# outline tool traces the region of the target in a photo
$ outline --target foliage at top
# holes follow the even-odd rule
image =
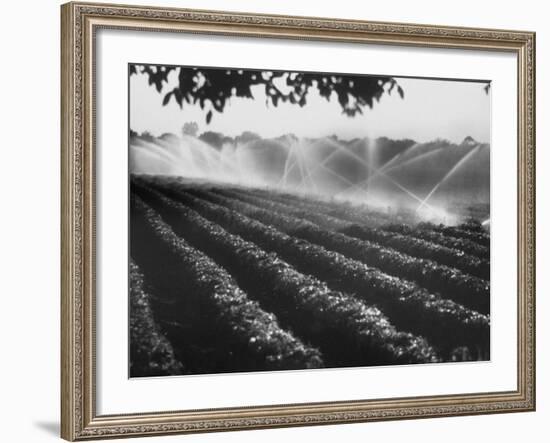
[[[392,77],[382,76],[346,75],[326,73],[311,73],[280,71],[265,71],[253,70],[141,65],[130,65],[130,75],[142,73],[148,76],[149,85],[154,86],[159,93],[164,93],[163,105],[168,104],[173,98],[181,108],[184,103],[200,105],[201,109],[206,110],[206,122],[210,123],[214,111],[222,113],[230,97],[254,99],[252,88],[261,85],[264,89],[267,103],[276,107],[281,103],[288,103],[302,107],[307,104],[307,95],[314,89],[329,102],[333,97],[338,101],[344,114],[351,117],[362,113],[366,107],[370,108],[386,92],[390,94],[395,87],[400,97],[404,98],[404,91]],[[174,70],[177,75],[178,85],[169,91],[162,91],[168,82],[168,77]]]

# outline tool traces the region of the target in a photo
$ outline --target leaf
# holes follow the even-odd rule
[[[347,92],[340,92],[338,95],[338,100],[343,109],[344,108],[347,106],[349,99],[348,101],[348,97]]]
[[[175,88],[173,92],[174,92],[174,96],[177,102],[181,109],[182,105],[182,94],[180,89]]]
[[[158,92],[160,93],[162,89],[162,79],[157,76],[155,79],[155,84],[157,91]]]
[[[401,98],[402,100],[404,97],[404,92],[401,86],[398,85],[397,87],[397,91]]]
[[[165,95],[165,96],[162,103],[163,105],[163,106],[167,105],[173,93],[173,91],[169,92]]]
[[[212,118],[212,112],[211,110],[209,111],[208,112],[206,116],[206,123],[209,124]]]

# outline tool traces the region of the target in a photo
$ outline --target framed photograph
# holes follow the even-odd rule
[[[527,411],[535,410],[535,34],[529,32],[81,3],[62,5],[62,427],[62,438],[73,440]]]

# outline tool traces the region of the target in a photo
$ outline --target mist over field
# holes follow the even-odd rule
[[[159,137],[132,132],[130,139],[130,172],[136,174],[162,174],[246,186],[264,187],[277,190],[283,190],[370,205],[386,211],[406,210],[415,212],[420,218],[453,224],[469,216],[481,222],[488,222],[490,197],[490,146],[467,136],[459,145],[440,138],[428,143],[417,143],[411,139],[393,140],[385,137],[342,140],[335,136],[318,138],[298,138],[293,133],[274,138],[263,138],[251,132],[232,138],[216,132],[205,132],[199,135],[188,134],[176,135],[168,133]]]

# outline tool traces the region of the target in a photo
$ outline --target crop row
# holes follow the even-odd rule
[[[144,290],[144,278],[138,267],[134,262],[130,260],[130,298],[129,302],[130,324],[129,330],[130,336],[130,373],[131,377],[144,376],[179,375],[184,372],[183,365],[176,358],[171,344],[161,333],[155,321],[151,307],[151,296]]]
[[[342,292],[330,290],[326,284],[311,276],[302,274],[276,255],[265,251],[256,245],[228,232],[217,224],[207,220],[191,209],[153,192],[144,190],[149,201],[179,229],[181,234],[191,239],[235,277],[240,287],[252,297],[257,298],[265,309],[275,313],[281,322],[304,339],[320,347],[326,366],[347,366],[431,362],[439,360],[435,352],[422,338],[409,333],[399,332],[377,308],[369,306]]]
[[[483,279],[489,279],[490,269],[489,262],[476,257],[467,255],[462,251],[435,244],[428,241],[362,225],[355,224],[310,210],[306,210],[283,203],[264,198],[259,198],[243,192],[217,190],[218,193],[247,202],[262,208],[304,219],[330,230],[336,230],[349,236],[368,241],[402,252],[413,257],[427,259],[459,270]]]
[[[489,248],[481,245],[480,244],[468,239],[452,237],[436,231],[414,227],[403,224],[389,224],[381,227],[384,231],[394,232],[421,239],[453,249],[464,251],[464,253],[477,257],[483,260],[489,260],[490,254]]]
[[[375,267],[387,274],[412,281],[429,290],[485,314],[489,313],[489,283],[477,277],[465,274],[456,269],[441,265],[429,260],[414,257],[368,241],[355,239],[344,234],[323,229],[308,221],[295,217],[289,216],[219,194],[223,198],[228,199],[225,203],[231,205],[233,209],[267,224],[272,225],[290,235],[298,237],[364,263],[369,266]]]
[[[457,227],[463,230],[468,230],[474,232],[486,234],[488,232],[487,231],[482,224],[474,219],[470,219],[458,225]]]
[[[366,207],[357,205],[344,201],[329,201],[313,196],[302,196],[285,192],[262,189],[243,190],[242,188],[235,188],[234,191],[241,191],[263,198],[300,207],[303,210],[313,211],[363,226],[375,227],[396,232],[391,226],[405,226],[414,231],[411,235],[420,239],[439,244],[446,247],[459,250],[482,259],[489,259],[489,235],[479,223],[470,222],[457,226],[447,227],[430,223],[422,223],[416,228],[408,227],[419,220],[410,213],[397,213],[389,214]]]
[[[233,190],[218,188],[214,188],[212,191],[218,194],[221,194],[230,198],[236,199],[276,212],[280,212],[309,221],[327,229],[336,230],[340,230],[350,226],[351,222],[334,217],[330,215],[309,209],[304,209],[304,206],[299,204],[289,204],[289,202],[283,202],[275,201],[270,198],[257,196],[252,193],[240,190]]]
[[[455,268],[463,272],[480,278],[488,281],[490,277],[490,265],[488,260],[482,260],[477,257],[465,254],[461,251],[436,244],[410,236],[390,232],[375,228],[370,228],[366,226],[352,225],[339,231],[345,234],[359,239],[373,242],[399,251],[411,256],[431,260],[440,264]]]
[[[360,301],[341,292],[330,290],[325,284],[311,276],[302,274],[273,253],[267,253],[256,245],[226,231],[217,224],[207,220],[191,209],[164,197],[154,191],[141,188],[138,192],[146,198],[172,225],[179,233],[192,241],[230,272],[236,279],[240,287],[252,297],[257,298],[264,308],[275,313],[279,319],[299,336],[320,346],[326,365],[345,366],[427,362],[437,361],[436,353],[423,339],[408,333],[398,332],[377,308],[367,306]]]
[[[173,183],[156,186],[172,198],[176,198],[209,219],[219,224],[229,231],[257,244],[264,249],[274,252],[305,274],[311,274],[328,283],[333,289],[351,293],[367,303],[377,305],[397,328],[427,337],[429,341],[439,347],[447,359],[453,349],[460,346],[471,346],[472,354],[479,358],[488,354],[488,343],[489,321],[487,317],[448,300],[444,300],[411,283],[387,275],[378,270],[312,243],[293,237],[234,210],[237,205],[258,215],[262,210],[250,205],[246,208],[222,196],[199,190],[188,192],[188,188]],[[480,351],[479,356],[476,349],[479,345]]]
[[[270,199],[284,203],[291,203],[295,205],[308,210],[318,212],[333,217],[356,223],[360,223],[369,226],[376,227],[388,223],[397,219],[403,222],[409,221],[408,217],[404,219],[397,214],[388,214],[369,208],[356,206],[349,202],[345,201],[326,200],[312,195],[303,196],[284,192],[276,192],[272,190],[258,189],[253,189],[250,193],[265,198]]]
[[[351,225],[352,223],[348,221],[317,211],[307,208],[303,205],[288,201],[284,202],[264,196],[260,196],[253,193],[249,193],[243,190],[234,190],[222,188],[215,188],[211,191],[223,195],[230,198],[240,200],[253,205],[277,212],[282,212],[289,215],[312,222],[327,229],[336,230],[342,229]]]
[[[477,243],[482,246],[489,248],[490,246],[490,238],[488,232],[480,232],[468,229],[458,226],[447,226],[440,224],[436,224],[428,222],[422,222],[418,224],[418,228],[425,230],[430,230],[442,233],[442,234],[447,235],[458,238],[466,239]]]
[[[257,302],[251,300],[236,284],[231,276],[205,255],[193,248],[174,233],[155,211],[134,195],[132,199],[132,256],[143,263],[144,274],[153,282],[154,292],[158,299],[155,307],[158,314],[162,319],[171,343],[190,372],[224,372],[232,370],[237,362],[241,370],[309,368],[321,367],[323,363],[319,351],[304,344],[290,333],[280,327],[274,315],[263,310]]]

